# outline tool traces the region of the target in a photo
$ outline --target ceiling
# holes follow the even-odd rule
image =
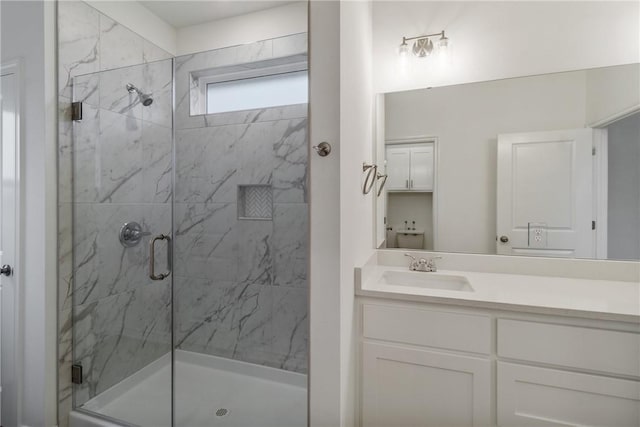
[[[290,0],[285,0],[273,1],[269,0],[253,1],[237,0],[209,1],[183,1],[179,0],[173,1],[146,1],[142,0],[138,2],[176,29],[254,12],[288,4],[293,2]]]

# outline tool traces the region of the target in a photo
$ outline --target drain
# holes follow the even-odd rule
[[[221,408],[217,410],[215,414],[216,416],[221,417],[227,416],[229,412],[226,408]]]

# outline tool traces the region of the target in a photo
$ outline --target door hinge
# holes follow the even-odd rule
[[[71,117],[73,121],[81,121],[83,113],[82,114],[83,107],[82,102],[72,102],[71,107]]]
[[[82,384],[83,382],[83,372],[82,365],[78,364],[74,364],[73,366],[72,364],[71,375],[71,382],[74,384]]]
[[[596,221],[592,221],[592,230],[595,230],[596,228]]]
[[[595,156],[596,154],[596,149],[594,146],[592,149],[592,155]]]

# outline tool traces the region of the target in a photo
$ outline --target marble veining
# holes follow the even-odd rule
[[[307,104],[206,115],[189,115],[198,102],[188,95],[195,85],[192,72],[237,64],[248,67],[273,57],[276,45],[280,55],[306,52],[306,36],[297,35],[284,41],[278,39],[245,47],[234,47],[176,58],[176,172],[174,226],[175,234],[175,337],[178,348],[301,372],[307,371],[308,323],[307,301],[308,227],[307,183],[308,177]],[[238,220],[238,185],[268,185],[273,190],[273,220]]]
[[[80,405],[170,351],[172,331],[177,347],[300,372],[306,372],[308,339],[307,288],[307,104],[208,115],[190,116],[192,104],[189,92],[195,83],[190,72],[218,67],[246,67],[294,54],[306,58],[306,35],[297,35],[175,58],[175,107],[173,101],[173,71],[171,55],[81,1],[59,2],[59,230],[59,425],[66,426],[72,405]],[[149,236],[137,247],[124,249],[116,236],[122,223],[133,220],[154,234],[174,232],[173,281],[151,282],[147,272]],[[272,185],[274,198],[273,221],[238,221],[237,185]],[[124,87],[129,81],[154,97],[154,103],[146,108]],[[82,363],[86,380],[78,387],[70,383],[70,363]],[[83,121],[71,122],[69,107],[72,100],[84,102]],[[163,269],[167,250],[162,244],[157,250],[157,269]],[[175,160],[172,136],[175,127]]]
[[[118,243],[117,234],[122,221],[136,220],[154,232],[169,232],[171,228],[172,122],[172,66],[171,55],[81,1],[58,2],[59,123],[58,154],[58,249],[59,317],[58,376],[59,426],[68,426],[68,414],[74,404],[79,405],[94,395],[116,383],[171,349],[170,290],[166,281],[162,286],[150,281],[146,273],[147,255],[142,247],[148,244],[148,237],[140,246],[127,251]],[[130,81],[154,96],[154,109],[145,109],[124,87]],[[73,386],[70,381],[71,363],[83,363],[86,382],[81,386]],[[83,121],[71,122],[70,105],[72,101],[83,101]]]
[[[139,64],[143,62],[143,38],[127,28],[106,16],[101,14],[100,17],[100,70],[105,70],[114,69],[134,64]]]
[[[175,240],[176,342],[179,348],[306,373],[308,336],[307,313],[308,208],[306,193],[307,169],[307,118],[292,119],[176,130],[176,171]],[[274,215],[271,221],[239,220],[237,216],[237,185],[272,185],[274,189]]]

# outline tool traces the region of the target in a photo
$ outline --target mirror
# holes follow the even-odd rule
[[[385,188],[376,199],[377,247],[489,254],[640,260],[640,119],[639,64],[624,65],[387,93],[377,97],[376,163],[389,175]]]

